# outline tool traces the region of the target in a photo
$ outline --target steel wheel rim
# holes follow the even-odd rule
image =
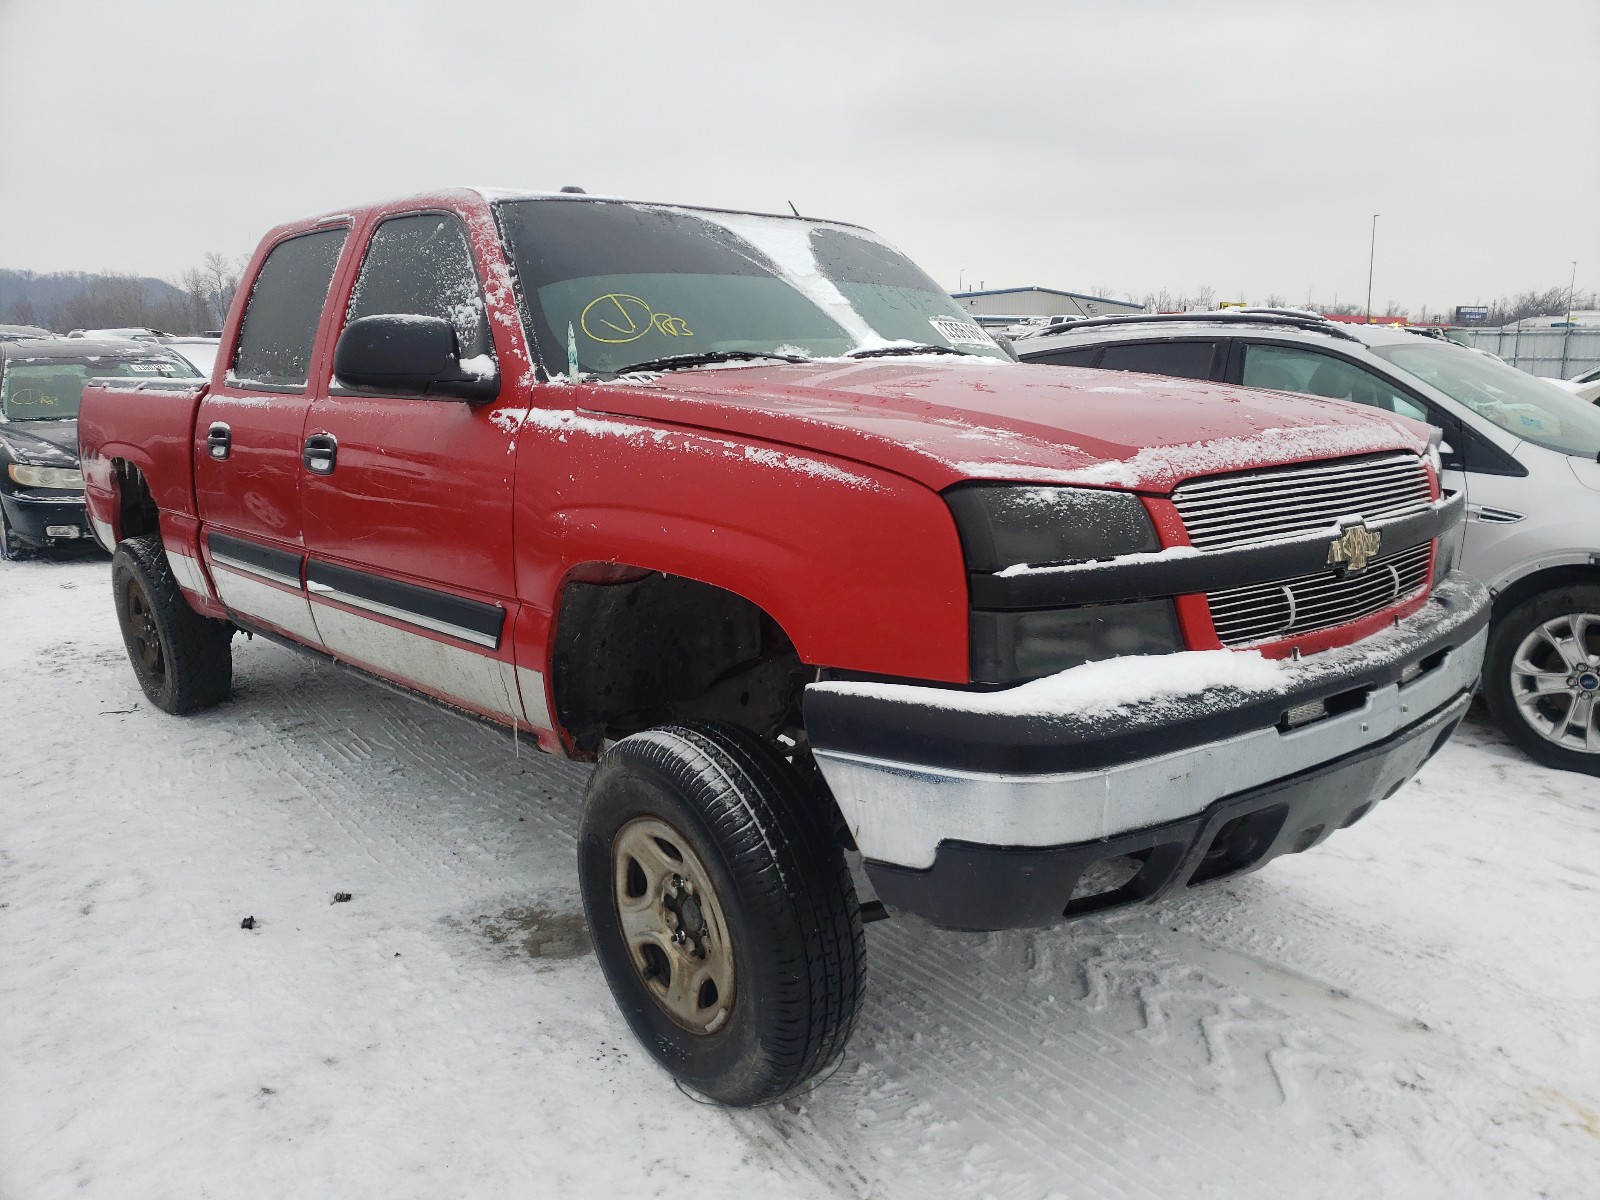
[[[129,579],[125,592],[128,616],[129,633],[134,642],[136,663],[154,680],[163,681],[166,671],[164,650],[147,597],[137,580]]]
[[[1566,750],[1600,755],[1600,614],[1580,612],[1555,617],[1534,627],[1517,647],[1510,666],[1511,694],[1524,721],[1544,739]]]
[[[639,817],[620,828],[612,845],[613,889],[620,926],[634,969],[661,1010],[677,1025],[692,1033],[709,1036],[725,1026],[735,1001],[736,983],[733,948],[721,902],[704,864],[680,832],[658,817]]]

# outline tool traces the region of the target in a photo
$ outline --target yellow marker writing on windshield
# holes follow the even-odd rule
[[[592,340],[607,344],[626,344],[637,340],[654,330],[666,336],[677,337],[694,336],[683,318],[655,312],[645,300],[629,294],[609,293],[593,299],[580,313],[579,325],[585,335]]]

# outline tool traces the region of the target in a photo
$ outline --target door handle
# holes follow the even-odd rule
[[[303,461],[306,468],[312,473],[326,476],[334,471],[337,455],[337,439],[330,433],[316,433],[307,437],[304,444]]]
[[[211,459],[220,461],[228,459],[231,452],[231,430],[229,425],[223,422],[215,422],[210,425],[207,433],[206,442],[208,453]]]

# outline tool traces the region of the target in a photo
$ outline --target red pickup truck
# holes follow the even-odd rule
[[[622,1011],[649,1052],[684,1083],[728,1104],[760,1103],[798,1087],[843,1051],[863,989],[864,919],[906,913],[965,930],[1039,925],[1157,897],[1309,849],[1399,789],[1449,736],[1471,701],[1483,652],[1487,596],[1441,561],[1461,498],[1443,495],[1427,427],[1339,402],[1150,377],[1019,366],[910,261],[867,231],[841,223],[556,194],[456,190],[290,223],[268,233],[249,266],[208,384],[156,381],[87,387],[79,427],[90,517],[113,560],[114,600],[137,676],[154,705],[185,714],[228,696],[234,632],[272,638],[534,736],[549,753],[596,760],[579,825],[580,882],[599,960]],[[849,855],[856,852],[877,899],[859,901]]]

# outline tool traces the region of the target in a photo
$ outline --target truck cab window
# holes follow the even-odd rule
[[[230,374],[230,382],[273,388],[301,389],[306,385],[315,335],[336,266],[349,229],[337,228],[301,235],[280,243],[270,252],[256,277],[245,312],[238,347]]]
[[[1202,380],[1211,379],[1216,343],[1211,341],[1166,341],[1168,342],[1114,343],[1107,346],[1098,365],[1100,369],[1139,372]]]
[[[393,218],[382,223],[372,235],[346,316],[347,321],[377,315],[415,314],[446,319],[456,328],[462,360],[493,354],[482,294],[463,227],[458,219],[448,214],[428,213]]]

